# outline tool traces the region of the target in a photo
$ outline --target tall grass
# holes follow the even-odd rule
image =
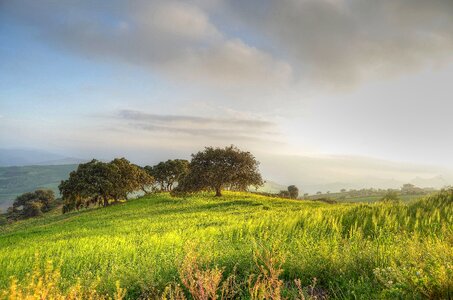
[[[126,298],[135,299],[144,295],[176,297],[183,295],[194,298],[193,291],[199,291],[213,299],[213,290],[220,300],[223,285],[230,285],[235,298],[269,299],[273,293],[287,299],[301,299],[299,289],[307,295],[343,299],[453,298],[453,191],[449,190],[412,204],[329,204],[279,199],[244,193],[228,193],[220,200],[208,194],[200,194],[185,198],[173,198],[165,194],[153,195],[118,206],[73,213],[20,222],[0,228],[0,289],[8,289],[11,275],[23,283],[36,263],[35,253],[39,253],[38,263],[43,270],[49,259],[60,265],[60,289],[67,292],[77,282],[82,287],[89,287],[92,282],[98,282],[96,290],[101,295],[114,295],[118,281],[127,289]],[[184,266],[193,248],[186,245],[195,245],[197,261]],[[271,265],[272,273],[267,263],[275,257],[281,257]],[[208,277],[211,285],[199,286]]]

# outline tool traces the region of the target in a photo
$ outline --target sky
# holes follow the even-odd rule
[[[453,2],[449,0],[278,0],[117,1],[100,1],[0,0],[0,145],[4,148],[35,148],[74,157],[109,159],[116,156],[124,156],[139,164],[152,164],[160,160],[179,157],[189,158],[190,154],[207,146],[224,146],[233,144],[256,155],[266,178],[285,184],[295,183],[316,188],[330,184],[350,186],[388,186],[422,178],[435,185],[453,183],[453,147],[451,113],[453,106]]]

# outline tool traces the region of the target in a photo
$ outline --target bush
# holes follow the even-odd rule
[[[388,191],[383,197],[381,200],[381,201],[386,202],[399,202],[399,200],[400,200],[397,192],[395,191]]]
[[[12,206],[8,210],[7,216],[9,220],[14,220],[25,219],[33,217],[41,216],[45,212],[49,211],[54,207],[55,203],[55,196],[52,190],[39,189],[33,192],[24,193],[16,198]]]

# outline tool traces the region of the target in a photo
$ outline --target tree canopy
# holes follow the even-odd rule
[[[146,166],[145,169],[148,173],[154,177],[156,182],[160,185],[160,191],[171,191],[176,183],[178,183],[188,172],[189,167],[189,163],[187,160],[179,159],[175,159],[173,160],[168,160],[164,162],[161,162],[154,166]]]
[[[51,210],[55,201],[55,196],[53,190],[40,189],[33,192],[28,192],[21,195],[17,197],[13,203],[13,206],[8,209],[8,219],[12,220],[23,219],[38,216],[42,214]]]
[[[232,145],[224,148],[220,148],[206,147],[204,150],[192,155],[188,173],[181,181],[176,189],[176,192],[194,192],[202,190],[214,190],[217,196],[222,196],[222,189],[241,190],[245,190],[250,186],[259,186],[263,184],[262,178],[258,168],[259,163],[251,153],[242,151]]]
[[[398,202],[400,200],[399,197],[398,193],[395,191],[389,191],[382,197],[381,201],[386,202]]]
[[[154,182],[152,177],[144,170],[137,166],[132,164],[126,158],[117,158],[109,163],[93,160],[84,164],[80,164],[76,170],[72,172],[67,180],[61,182],[59,189],[65,203],[63,209],[63,213],[74,209],[78,209],[82,206],[88,207],[91,204],[95,204],[108,206],[111,200],[118,201],[123,199],[127,200],[128,194],[140,189],[146,191],[146,187],[150,185]]]
[[[288,194],[291,199],[297,199],[299,195],[299,190],[295,185],[291,185],[287,187],[288,191]]]

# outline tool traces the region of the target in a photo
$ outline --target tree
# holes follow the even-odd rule
[[[23,216],[26,218],[28,218],[40,216],[44,213],[43,212],[42,210],[43,204],[39,202],[30,201],[32,202],[27,202],[23,207],[22,212],[23,210]]]
[[[176,160],[168,160],[166,163],[168,171],[168,176],[166,180],[167,184],[167,190],[170,191],[173,189],[173,185],[178,182],[181,181],[184,176],[186,176],[189,170],[189,162],[186,160],[178,159],[174,159]]]
[[[290,198],[293,199],[297,199],[299,194],[299,192],[298,188],[294,185],[289,185],[287,189],[288,189],[288,193]]]
[[[404,194],[419,194],[423,193],[423,189],[420,188],[415,186],[416,185],[411,184],[407,183],[409,184],[404,184],[401,188],[401,192]]]
[[[203,190],[214,190],[217,196],[221,196],[223,189],[228,188],[234,190],[245,190],[250,186],[259,186],[264,183],[258,169],[259,163],[251,153],[242,151],[232,145],[224,148],[220,148],[206,147],[204,150],[192,155],[192,159],[189,165],[189,170],[187,174],[181,181],[177,188],[177,192],[193,192]]]
[[[285,190],[281,190],[278,195],[283,198],[290,198],[290,194],[289,191]]]
[[[132,164],[125,158],[117,158],[109,163],[93,160],[87,163],[80,164],[76,170],[72,172],[67,180],[62,181],[59,187],[61,193],[65,204],[63,208],[64,213],[83,206],[88,207],[92,204],[96,204],[106,206],[110,205],[110,200],[117,202],[123,199],[127,200],[129,194],[140,189],[147,193],[146,188],[154,183],[154,178],[143,169],[136,165]]]
[[[111,178],[113,182],[113,190],[112,196],[116,202],[123,198],[127,200],[128,194],[143,188],[143,182],[140,182],[141,179],[146,181],[150,178],[144,178],[139,167],[130,163],[127,159],[123,158],[116,158],[110,163],[114,169],[115,175]]]
[[[137,166],[139,169],[137,176],[138,183],[140,187],[140,189],[146,194],[144,195],[149,194],[148,188],[152,187],[155,182],[155,181],[154,177],[147,172],[144,168],[141,168]]]
[[[61,182],[59,189],[65,203],[63,210],[65,212],[74,209],[78,209],[84,204],[87,208],[92,203],[104,204],[102,206],[108,206],[110,199],[117,195],[118,189],[115,188],[114,183],[119,181],[118,167],[115,167],[113,164],[105,163],[94,159],[88,163],[80,164],[76,170],[72,172],[67,180]]]
[[[386,202],[397,202],[399,201],[399,197],[397,192],[395,191],[388,191],[383,197],[381,200],[381,201]]]
[[[161,191],[171,191],[176,183],[178,182],[188,173],[189,163],[187,160],[177,159],[172,160],[168,160],[164,162],[161,162],[154,166],[153,167],[147,166],[145,168],[155,179],[159,183]]]
[[[166,175],[165,170],[165,162],[161,162],[154,166],[146,166],[145,169],[150,175],[154,177],[156,183],[160,185],[160,190],[164,192],[165,186]]]
[[[22,219],[29,218],[41,215],[45,212],[50,211],[55,201],[55,196],[53,190],[48,190],[40,189],[33,192],[28,192],[21,195],[17,197],[13,203],[12,207],[8,208],[8,218],[12,220]]]

